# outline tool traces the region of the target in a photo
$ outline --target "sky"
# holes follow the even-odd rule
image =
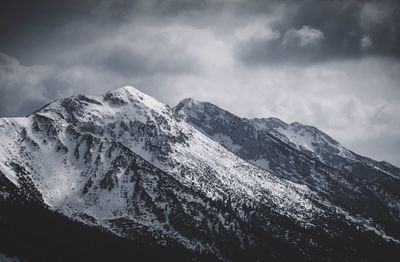
[[[248,0],[108,0],[73,0],[65,1],[43,0],[5,0],[0,10],[0,117],[23,116],[55,99],[80,93],[95,95],[126,85],[131,85],[163,102],[173,106],[186,97],[212,102],[242,117],[277,117],[288,123],[295,121],[317,127],[357,153],[400,166],[400,2],[396,0],[379,1],[325,0],[288,0],[284,1]]]

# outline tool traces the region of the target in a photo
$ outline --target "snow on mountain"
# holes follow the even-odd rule
[[[356,160],[356,155],[352,152],[341,145],[335,140],[326,134],[314,127],[301,124],[302,123],[295,122],[288,124],[282,122],[282,125],[276,126],[270,122],[276,122],[276,120],[272,118],[265,118],[263,119],[253,119],[255,128],[258,130],[267,130],[282,141],[296,148],[301,151],[311,155],[324,163],[336,167],[346,161],[351,161]]]
[[[261,127],[267,123],[245,120],[246,124],[236,129],[239,118],[210,104],[187,100],[174,110],[132,87],[128,86],[107,92],[101,96],[91,96],[79,95],[55,101],[24,118],[0,118],[0,172],[27,197],[41,201],[50,208],[59,211],[71,218],[105,228],[121,236],[138,239],[152,239],[156,244],[181,246],[204,253],[210,253],[222,259],[234,260],[249,256],[259,260],[270,256],[287,259],[293,253],[308,259],[315,252],[320,252],[316,259],[329,253],[333,257],[338,256],[330,245],[339,241],[339,246],[348,257],[363,256],[349,251],[360,247],[347,245],[349,240],[366,241],[377,241],[384,246],[396,245],[397,233],[347,209],[325,194],[331,187],[320,187],[325,190],[315,190],[316,183],[303,183],[298,179],[291,179],[290,172],[299,172],[296,163],[284,168],[287,159],[283,156],[272,157],[282,149],[274,145],[281,143],[287,145],[294,159],[299,158],[305,163],[311,160],[304,150],[323,156],[319,151],[320,145],[331,141],[323,136],[318,136],[318,145],[310,139],[315,135],[307,130],[302,132],[295,124],[289,126],[279,122],[272,125],[273,132],[267,132]],[[325,176],[336,175],[335,185],[350,187],[355,185],[324,168]],[[252,142],[253,136],[259,141],[275,141],[273,145],[264,143],[267,148],[258,147]],[[322,168],[313,166],[311,170],[303,170],[310,176],[318,176]],[[256,167],[257,161],[263,161],[268,168]],[[390,191],[386,197],[394,203]],[[234,135],[228,131],[236,130]]]
[[[400,210],[397,205],[400,201],[400,182],[399,175],[400,169],[393,166],[360,156],[342,146],[331,137],[314,127],[301,124],[296,122],[288,124],[276,118],[247,119],[238,117],[210,103],[196,101],[192,99],[184,99],[174,109],[178,115],[187,120],[200,131],[221,144],[226,148],[242,158],[262,168],[291,181],[308,186],[310,190],[321,195],[329,196],[332,202],[349,212],[373,221],[399,237],[400,232],[396,229],[400,223]]]
[[[228,198],[237,205],[259,203],[278,206],[277,212],[307,224],[312,222],[313,214],[321,211],[311,201],[307,187],[278,179],[270,174],[242,160],[183,121],[175,118],[173,111],[163,104],[131,87],[124,87],[107,93],[100,97],[76,96],[56,101],[26,118],[2,119],[0,123],[2,171],[10,181],[21,187],[21,177],[28,177],[41,194],[45,204],[69,216],[104,226],[122,235],[126,234],[120,225],[125,218],[134,224],[133,228],[144,228],[160,238],[173,235],[174,241],[194,249],[205,249],[216,252],[214,247],[195,239],[190,240],[187,235],[174,228],[169,221],[182,206],[191,217],[183,223],[203,227],[201,217],[210,217],[210,225],[221,227],[232,227],[232,223],[207,204],[207,198],[213,201],[224,201]]]

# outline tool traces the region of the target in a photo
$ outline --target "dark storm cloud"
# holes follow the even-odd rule
[[[16,0],[3,2],[0,12],[0,116],[15,116],[27,114],[56,98],[80,92],[98,93],[110,88],[151,75],[164,74],[179,74],[202,69],[182,48],[174,46],[164,36],[150,35],[137,29],[136,22],[131,22],[137,18],[151,18],[150,23],[159,23],[158,18],[174,16],[174,12],[183,12],[200,8],[200,2],[189,4],[165,1],[87,0],[58,1],[48,0],[20,1]],[[126,26],[124,30],[118,32],[119,28]]]
[[[0,34],[1,38],[0,45],[0,51],[7,54],[24,58],[24,56],[33,50],[41,50],[49,39],[49,35],[57,33],[55,31],[65,24],[75,20],[90,15],[93,9],[98,3],[94,0],[80,0],[63,1],[41,0],[23,1],[25,0],[13,0],[11,1],[2,1],[0,11]],[[33,63],[35,61],[28,61]]]
[[[41,0],[25,1],[21,0],[8,0],[2,2],[0,10],[0,52],[16,57],[23,63],[28,65],[38,63],[44,64],[49,63],[61,52],[74,48],[78,49],[81,45],[102,37],[110,31],[116,28],[130,23],[134,20],[144,19],[149,23],[164,23],[163,19],[175,19],[176,16],[185,14],[207,12],[207,8],[211,6],[202,0],[196,1],[177,0],[172,1],[156,0],[80,0],[63,1]],[[170,20],[167,23],[175,22]]]
[[[306,0],[297,1],[291,0],[279,1],[249,0],[245,1],[167,0],[130,1],[126,0],[96,1],[92,0],[54,1],[49,0],[23,1],[16,0],[3,3],[0,13],[0,34],[2,38],[0,45],[1,52],[17,57],[20,61],[30,64],[39,59],[43,46],[47,46],[47,57],[55,56],[61,47],[69,48],[75,45],[79,49],[79,43],[90,40],[92,32],[85,31],[85,25],[91,25],[106,29],[123,24],[139,17],[144,17],[152,22],[185,23],[217,30],[221,21],[217,21],[222,12],[228,13],[229,25],[234,26],[248,23],[251,19],[262,20],[280,13],[281,17],[272,23],[264,25],[281,34],[276,39],[265,39],[254,37],[237,44],[236,48],[237,58],[247,64],[256,64],[286,62],[317,62],[332,59],[346,59],[371,55],[379,55],[400,57],[400,2],[393,0],[380,1]],[[301,32],[302,28],[309,28],[320,31],[323,38],[311,45],[302,45],[297,42],[295,37],[290,38],[290,32]],[[75,22],[75,28],[65,31],[65,26]],[[298,35],[297,40],[302,36]]]
[[[22,69],[20,64],[16,59],[0,53],[0,111],[2,116],[16,116],[25,114],[34,107],[38,108],[46,102],[38,93],[37,86],[38,85],[37,78],[39,75],[39,79],[47,73],[41,68],[33,68],[28,72]]]
[[[128,47],[118,47],[112,49],[106,56],[101,64],[105,67],[105,69],[127,77],[134,75],[144,75],[162,73],[178,73],[182,71],[186,72],[194,66],[183,61],[179,61],[179,59],[172,59],[166,54],[164,54],[164,57],[158,55],[156,61],[149,61],[146,63],[142,62],[150,58],[150,56],[144,53],[140,53],[131,51]]]
[[[252,38],[237,45],[237,57],[242,61],[248,64],[256,64],[290,62],[319,62],[334,59],[349,59],[374,55],[387,56],[400,58],[400,1],[344,1],[334,0],[330,1],[318,0],[304,0],[302,1],[285,1],[285,7],[282,13],[283,18],[268,26],[273,30],[280,33],[279,37],[272,39]],[[319,32],[322,37],[312,44],[301,45],[298,41],[288,41],[291,32],[298,32],[298,38],[302,37],[301,32],[305,27]]]
[[[161,74],[178,74],[199,71],[200,68],[190,56],[178,48],[174,48],[172,44],[163,39],[142,41],[144,39],[137,39],[134,48],[123,40],[121,41],[106,43],[96,47],[83,58],[81,62],[90,66],[98,67],[102,70],[109,71],[124,77],[143,76]]]
[[[186,96],[213,102],[241,116],[252,117],[276,116],[288,122],[298,121],[317,126],[358,152],[399,164],[400,94],[399,85],[400,81],[399,2],[392,0],[383,1],[371,0],[360,1],[348,0],[101,0],[72,0],[66,1],[44,0],[11,0],[2,2],[0,10],[0,116],[23,116],[54,99],[80,93],[96,95],[124,85],[133,85],[162,101],[173,105]]]

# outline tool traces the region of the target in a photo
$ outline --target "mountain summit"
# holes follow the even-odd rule
[[[130,239],[168,248],[178,247],[198,254],[198,260],[204,255],[214,259],[231,261],[272,259],[281,261],[294,259],[308,261],[355,259],[373,260],[375,255],[399,249],[399,181],[397,168],[358,156],[319,130],[296,123],[286,124],[276,119],[242,119],[211,104],[186,99],[173,109],[132,87],[126,86],[98,96],[78,95],[55,101],[27,117],[0,119],[0,184],[2,203],[15,203],[16,199],[38,203],[46,209],[58,212],[70,219]]]

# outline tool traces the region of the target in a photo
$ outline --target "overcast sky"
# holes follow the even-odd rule
[[[129,84],[172,106],[186,97],[212,102],[242,117],[278,117],[287,122],[296,121],[316,126],[356,152],[380,160],[386,160],[400,167],[400,1],[301,0],[283,1],[249,0],[171,0],[167,1],[149,0],[137,1],[117,0],[105,1],[83,0],[56,1],[52,0],[38,0],[26,1],[2,1],[0,12],[0,116],[23,116],[54,99],[78,93],[97,94]]]

